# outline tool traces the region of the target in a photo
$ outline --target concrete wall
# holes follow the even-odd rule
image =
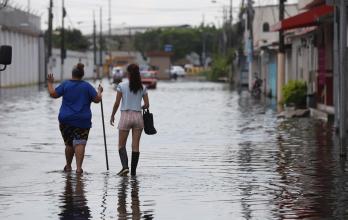
[[[291,72],[289,71],[286,73],[287,77],[287,82],[290,80],[304,80],[308,82],[314,81],[313,77],[311,74],[317,70],[318,66],[318,52],[316,47],[312,44],[313,34],[302,36],[292,38],[291,56],[291,60],[288,61],[291,66]]]
[[[39,16],[8,6],[0,10],[0,25],[28,31],[30,32],[34,32],[38,33],[41,32],[41,19]]]
[[[70,79],[72,70],[76,64],[80,62],[84,64],[85,66],[85,78],[92,78],[94,77],[94,73],[93,68],[94,70],[93,59],[93,53],[91,52],[80,52],[67,50],[67,56],[65,60],[64,61],[63,76],[63,80],[66,79]],[[62,67],[61,69],[60,49],[53,49],[52,51],[52,55],[51,62],[48,66],[48,70],[54,74],[56,80],[61,80],[61,73]]]
[[[31,35],[23,33],[17,31],[5,30],[2,28],[0,28],[0,45],[12,45],[12,64],[8,66],[6,70],[0,73],[1,81],[1,86],[5,87],[12,86],[17,86],[38,83],[43,78],[44,72],[44,61],[43,57],[44,53],[43,38],[39,36]]]

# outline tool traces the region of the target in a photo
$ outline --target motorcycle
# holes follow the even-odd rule
[[[259,97],[261,95],[261,91],[262,81],[263,83],[262,79],[259,78],[257,76],[252,87],[252,91],[251,92],[252,96],[257,97]]]

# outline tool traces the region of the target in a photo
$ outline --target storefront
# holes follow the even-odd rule
[[[333,7],[324,4],[310,8],[305,8],[309,10],[292,17],[291,17],[280,22],[273,26],[273,31],[285,30],[286,36],[286,40],[289,41],[290,48],[287,52],[292,54],[286,57],[286,63],[288,63],[288,67],[286,73],[286,81],[293,80],[303,80],[307,82],[308,88],[308,94],[313,95],[317,104],[317,108],[327,111],[331,113],[333,110],[333,59],[333,38],[332,19]]]

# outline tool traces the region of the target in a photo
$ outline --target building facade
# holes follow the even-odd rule
[[[334,70],[333,59],[333,16],[334,8],[326,3],[324,0],[300,0],[299,5],[301,11],[297,14],[282,21],[273,26],[275,31],[283,30],[285,35],[285,41],[287,45],[286,52],[286,69],[285,84],[291,80],[301,80],[306,82],[308,88],[307,95],[309,96],[308,107],[321,110],[329,114],[334,114],[334,85],[333,68]]]
[[[252,28],[252,32],[246,28],[244,35],[244,39],[245,45],[244,54],[248,57],[247,62],[249,89],[251,89],[255,76],[259,77],[264,81],[262,91],[269,96],[275,97],[277,90],[277,58],[276,58],[278,47],[279,37],[278,33],[271,31],[271,25],[275,23],[279,20],[279,5],[265,5],[263,6],[257,6],[253,8]],[[285,6],[285,17],[289,17],[298,13],[298,4],[289,4]],[[248,20],[248,16],[245,15],[245,26],[247,27],[249,22]],[[251,38],[253,39],[251,44]]]

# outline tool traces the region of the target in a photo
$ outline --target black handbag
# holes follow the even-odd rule
[[[149,135],[153,135],[157,133],[157,132],[154,126],[153,115],[153,114],[149,112],[149,109],[143,109],[143,114],[144,126],[144,130],[145,134]]]

